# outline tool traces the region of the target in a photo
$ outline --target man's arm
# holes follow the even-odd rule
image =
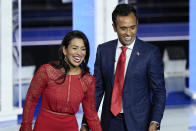
[[[154,121],[154,123],[150,125],[155,125],[156,123],[157,122],[160,126],[161,119],[162,119],[165,107],[166,97],[166,92],[165,88],[164,75],[163,64],[159,49],[157,48],[155,48],[152,52],[150,59],[149,69],[148,74],[150,87],[152,91],[152,111],[151,122]]]
[[[102,52],[101,54],[101,47],[103,46],[99,45],[97,49],[96,59],[94,67],[94,75],[96,78],[96,108],[98,112],[99,107],[103,97],[104,91],[104,86],[105,88],[104,84],[103,75],[102,71],[103,72],[101,64],[102,64],[101,61],[102,57],[104,57]]]

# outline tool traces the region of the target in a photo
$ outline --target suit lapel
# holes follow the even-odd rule
[[[128,75],[131,75],[131,70],[133,65],[134,67],[134,61],[136,61],[138,57],[141,53],[140,44],[139,46],[139,41],[136,37],[136,39],[132,52],[131,57],[130,57],[126,73],[125,78],[124,84],[125,83],[127,83],[125,82],[129,80],[126,79]],[[115,40],[111,46],[109,50],[109,56],[111,56],[109,60],[107,60],[111,62],[109,62],[109,66],[108,66],[110,71],[109,78],[111,78],[111,83],[113,88],[114,76],[114,70],[115,60],[116,52],[117,44],[117,40]]]
[[[128,75],[131,75],[131,71],[133,68],[135,61],[137,61],[137,59],[139,56],[140,54],[141,56],[141,50],[140,52],[141,49],[139,47],[139,42],[137,38],[136,39],[131,55],[131,56],[129,60],[129,62],[127,67],[126,76],[125,74],[125,79],[124,83],[126,83],[127,79],[126,80],[127,76],[129,79]]]

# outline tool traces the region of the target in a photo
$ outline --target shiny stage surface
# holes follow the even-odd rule
[[[172,106],[166,107],[166,108],[163,119],[161,125],[161,131],[196,131],[196,105],[188,105],[186,106]],[[0,131],[17,131],[19,130],[19,126],[17,123],[17,121],[10,121],[6,122],[0,122]],[[77,119],[80,127],[80,125],[82,117],[82,111],[80,110],[77,114]]]

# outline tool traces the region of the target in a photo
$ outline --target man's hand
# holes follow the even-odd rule
[[[82,125],[80,131],[89,131],[89,127],[85,125]]]
[[[157,131],[157,129],[158,123],[152,122],[149,127],[148,131]]]

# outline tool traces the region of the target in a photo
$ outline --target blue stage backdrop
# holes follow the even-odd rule
[[[75,30],[79,30],[85,33],[88,39],[89,39],[90,45],[90,55],[89,64],[88,64],[90,68],[91,73],[93,73],[94,67],[95,55],[96,51],[95,46],[95,13],[94,13],[95,11],[94,0],[73,0],[73,29]]]
[[[190,29],[189,35],[190,39],[189,37],[189,87],[191,92],[196,93],[196,57],[195,59],[196,53],[196,0],[190,0],[189,7],[189,31]]]

